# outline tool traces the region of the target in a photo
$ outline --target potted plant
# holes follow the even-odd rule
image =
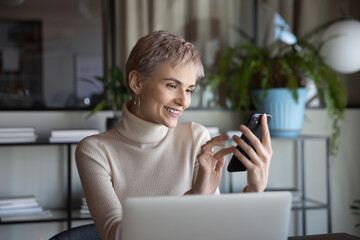
[[[111,107],[113,113],[113,117],[107,118],[106,127],[107,131],[108,130],[115,126],[120,120],[120,112],[122,108],[123,103],[129,99],[129,97],[125,83],[125,77],[124,73],[122,69],[118,67],[113,67],[108,70],[109,80],[104,77],[96,76],[94,78],[103,83],[104,87],[104,99],[99,102],[95,106],[91,111],[88,116],[89,117],[93,115],[97,112],[109,106]]]
[[[286,102],[292,101],[294,105],[300,105],[299,109],[292,112],[303,114],[297,117],[301,129],[305,105],[305,101],[302,105],[298,102],[304,99],[305,88],[307,81],[312,80],[317,89],[319,99],[326,107],[328,116],[332,122],[333,131],[331,141],[331,153],[333,156],[338,148],[338,142],[340,131],[339,120],[343,118],[345,108],[347,102],[346,91],[336,73],[325,63],[323,57],[319,54],[324,41],[314,42],[310,42],[310,38],[326,29],[330,25],[343,19],[343,17],[321,25],[302,37],[298,38],[296,42],[290,44],[277,40],[271,44],[263,47],[252,43],[240,44],[234,47],[228,47],[222,54],[219,60],[217,69],[211,76],[208,83],[219,90],[219,99],[220,105],[225,105],[226,101],[230,101],[233,108],[239,110],[248,110],[265,106],[261,101],[271,98],[271,101],[278,101],[272,99],[272,91],[284,90],[287,95],[293,96]],[[288,117],[293,114],[288,111],[283,116]],[[271,132],[272,130],[272,125],[276,122],[272,121],[269,126]],[[292,120],[285,120],[285,122],[292,122]],[[295,134],[300,133],[299,128]],[[285,126],[284,121],[279,121]]]
[[[353,211],[352,213],[355,215],[360,216],[360,201],[358,198],[356,201],[355,199],[351,205],[350,204],[350,209],[354,210]],[[356,223],[354,227],[360,227],[360,223]]]

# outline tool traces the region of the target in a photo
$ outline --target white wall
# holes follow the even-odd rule
[[[24,191],[34,192],[46,206],[63,206],[65,186],[64,179],[64,150],[60,147],[0,147],[0,197],[10,193],[20,193]],[[352,215],[349,206],[354,199],[360,199],[360,176],[357,172],[360,168],[360,150],[357,138],[360,133],[358,126],[360,115],[360,109],[347,109],[342,124],[342,130],[339,154],[331,159],[331,191],[333,232],[345,232],[360,236],[360,230],[353,227],[356,223],[360,223],[360,218]],[[51,129],[58,128],[80,128],[85,127],[98,128],[103,132],[106,118],[112,112],[104,111],[86,120],[87,112],[65,111],[21,112],[9,111],[0,113],[0,127],[17,126],[34,126],[38,135],[42,137],[47,137]],[[285,140],[273,139],[274,154],[269,182],[269,186],[279,186],[286,187],[292,183],[293,176],[290,171],[294,145]],[[235,111],[221,110],[189,110],[183,114],[181,121],[195,121],[207,126],[218,126],[223,133],[229,130],[236,130],[241,121],[241,114]],[[316,197],[323,198],[324,189],[323,184],[324,167],[320,164],[324,156],[324,150],[322,142],[306,144],[308,151],[306,155],[308,159],[305,165],[309,166],[307,185],[310,192],[315,193]],[[64,227],[63,224],[45,224],[23,224],[18,227],[11,225],[0,225],[0,239],[22,239],[25,234],[35,240],[40,236],[47,238]],[[306,109],[306,115],[309,121],[305,121],[302,134],[313,134],[326,135],[330,134],[330,124],[327,119],[324,109]],[[308,214],[308,233],[321,233],[326,231],[326,215],[324,211],[314,211]],[[75,196],[81,196],[81,187],[76,175],[76,168],[73,174],[75,181],[73,187]],[[234,176],[232,180],[237,181],[235,188],[239,190],[246,184],[243,176]],[[32,232],[31,225],[38,230]]]

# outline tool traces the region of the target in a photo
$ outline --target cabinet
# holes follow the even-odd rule
[[[61,183],[65,183],[65,186],[60,186],[61,189],[65,189],[65,195],[63,199],[65,199],[64,208],[58,209],[50,209],[52,212],[52,216],[48,218],[44,218],[33,220],[25,220],[9,221],[1,222],[0,220],[0,225],[20,224],[31,223],[59,222],[65,222],[68,228],[72,228],[72,222],[75,221],[91,220],[91,217],[85,217],[80,215],[78,209],[74,209],[73,202],[72,180],[73,165],[73,147],[76,147],[76,142],[68,143],[52,143],[46,138],[44,139],[39,139],[35,142],[23,143],[1,143],[0,148],[9,147],[13,147],[17,148],[26,146],[31,147],[37,146],[41,146],[45,147],[44,152],[47,147],[53,146],[57,146],[63,149],[63,158],[61,164],[66,166],[64,173],[66,179],[62,179]],[[4,167],[4,161],[10,161],[13,159],[0,159]],[[0,176],[0,181],[7,181],[4,176]],[[0,197],[8,197],[2,194]],[[53,190],[58,192],[58,189]],[[39,151],[37,154],[41,154]],[[22,160],[26,162],[26,159]],[[45,181],[48,179],[42,179]],[[77,208],[80,206],[76,206]]]
[[[268,190],[289,190],[299,192],[301,197],[300,201],[293,205],[292,210],[298,223],[296,226],[296,232],[300,233],[299,235],[308,235],[308,212],[314,210],[321,210],[326,211],[326,223],[325,223],[328,233],[332,233],[331,210],[331,200],[330,157],[329,153],[330,143],[330,138],[327,136],[322,136],[309,135],[305,136],[300,136],[296,138],[272,138],[273,145],[278,141],[294,142],[294,159],[290,159],[293,163],[293,168],[294,184],[289,188],[284,189],[273,186]],[[322,179],[323,185],[317,188],[324,192],[324,196],[323,199],[319,200],[313,197],[314,190],[311,191],[311,184]],[[229,184],[229,192],[235,192],[235,184],[232,176],[234,173],[230,173]],[[322,147],[316,149],[315,156],[307,151],[314,143],[315,141],[317,145],[322,145]],[[322,174],[315,172],[314,174],[313,164],[319,164]],[[316,162],[308,162],[307,158],[312,157],[316,158]],[[274,151],[281,151],[281,149],[274,149]]]

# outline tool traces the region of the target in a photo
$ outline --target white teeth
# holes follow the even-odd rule
[[[167,108],[165,109],[170,112],[175,114],[179,114],[181,112],[176,110],[175,110]]]

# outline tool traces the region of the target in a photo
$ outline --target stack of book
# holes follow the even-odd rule
[[[37,138],[37,136],[35,133],[35,128],[31,127],[2,127],[4,128],[0,128],[0,143],[9,143],[28,142],[35,142]]]
[[[34,220],[51,217],[51,210],[44,210],[37,200],[36,200],[35,196],[24,196],[22,197],[18,197],[0,198],[0,221],[3,222],[9,221],[30,220]]]
[[[59,129],[57,130],[53,130],[51,131],[51,135],[49,139],[50,142],[58,143],[63,142],[78,142],[82,140],[84,138],[91,135],[98,134],[100,130],[94,129]]]
[[[80,212],[80,216],[85,217],[91,217],[87,204],[85,197],[82,197],[82,203],[81,207],[79,211]]]

